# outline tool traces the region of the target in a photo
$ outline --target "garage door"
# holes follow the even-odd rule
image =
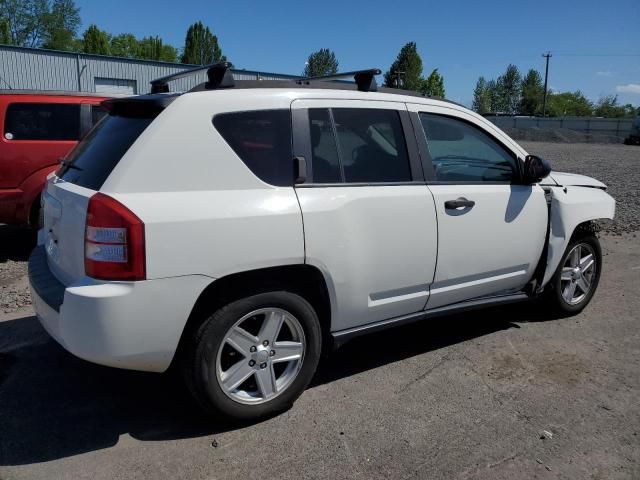
[[[136,80],[122,79],[107,78],[95,77],[95,92],[110,95],[133,95],[137,93]]]

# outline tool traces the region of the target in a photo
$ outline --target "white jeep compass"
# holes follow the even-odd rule
[[[546,161],[530,155],[494,125],[460,105],[399,90],[377,89],[374,70],[351,72],[354,84],[321,78],[286,81],[235,81],[226,63],[208,68],[209,81],[184,94],[168,93],[169,76],[153,82],[154,94],[105,101],[109,113],[68,156],[43,193],[44,225],[28,266],[36,313],[47,331],[67,350],[84,359],[112,367],[163,372],[173,363],[181,367],[190,389],[206,410],[237,418],[254,418],[285,409],[299,396],[314,375],[323,347],[338,345],[355,336],[455,311],[524,300],[542,295],[558,310],[570,314],[582,310],[593,296],[601,273],[601,251],[591,222],[614,215],[614,202],[600,182],[584,176],[549,172]]]

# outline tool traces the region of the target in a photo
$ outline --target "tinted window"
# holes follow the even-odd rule
[[[73,104],[15,103],[9,105],[7,110],[4,129],[4,138],[11,140],[78,140],[80,133],[80,105]]]
[[[335,183],[343,181],[337,149],[333,130],[328,109],[309,109],[310,134],[311,138],[313,179],[314,183]]]
[[[437,181],[454,182],[497,182],[508,181],[512,179],[515,166],[515,161],[513,156],[495,140],[481,130],[462,121],[449,117],[421,113],[420,117],[427,138],[428,148],[431,155]]]
[[[220,114],[215,117],[213,121],[215,127],[226,141],[240,158],[254,174],[266,183],[279,186],[292,186],[294,179],[290,114],[289,110],[263,110]]]
[[[65,180],[90,189],[99,190],[104,182],[126,152],[139,136],[153,120],[153,118],[134,118],[118,116],[108,116],[85,136],[81,142],[67,155],[66,160],[73,167],[64,167],[57,173]]]
[[[91,126],[93,126],[97,124],[101,119],[107,115],[107,112],[102,106],[98,105],[92,105],[91,108]]]
[[[398,112],[393,110],[336,108],[331,110],[335,124],[340,156],[346,182],[358,183],[393,182],[411,181],[410,165],[406,145]]]

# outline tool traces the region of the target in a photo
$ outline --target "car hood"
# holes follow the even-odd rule
[[[566,186],[579,186],[606,189],[606,185],[603,183],[591,177],[578,174],[559,172],[553,171],[548,177],[543,180],[542,185],[553,185],[554,181],[557,185]]]

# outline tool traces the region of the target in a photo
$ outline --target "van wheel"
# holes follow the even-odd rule
[[[598,285],[601,271],[602,257],[600,243],[596,236],[590,234],[572,239],[556,271],[549,284],[547,299],[551,307],[559,313],[568,314],[576,314],[583,310],[592,298]]]
[[[321,351],[321,331],[317,314],[306,300],[294,293],[278,291],[255,295],[233,302],[219,309],[196,330],[186,353],[184,370],[185,380],[195,398],[207,412],[243,420],[253,420],[285,410],[300,396],[311,380],[317,368]]]

